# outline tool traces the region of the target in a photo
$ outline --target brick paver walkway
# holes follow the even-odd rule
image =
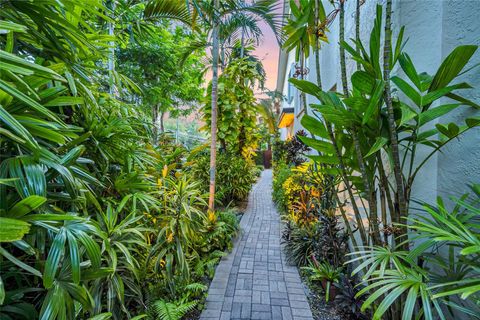
[[[312,319],[310,308],[296,267],[287,264],[280,244],[281,230],[280,217],[276,210],[271,197],[271,190],[272,174],[271,170],[266,170],[250,194],[248,206],[240,224],[242,232],[236,242],[233,252],[223,259],[218,266],[208,293],[206,308],[201,315],[201,319],[270,319],[274,320],[293,319]]]

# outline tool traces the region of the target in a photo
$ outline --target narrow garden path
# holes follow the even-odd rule
[[[250,194],[247,209],[241,220],[241,233],[236,242],[233,251],[219,263],[208,293],[206,308],[201,315],[201,319],[270,319],[274,320],[283,319],[312,319],[310,308],[296,267],[287,264],[280,244],[281,230],[280,217],[271,198],[272,170],[265,170]]]

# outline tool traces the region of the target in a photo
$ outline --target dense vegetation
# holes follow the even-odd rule
[[[173,14],[162,1],[79,1],[71,0],[19,1],[13,0],[0,3],[0,319],[141,319],[180,319],[201,304],[216,264],[230,246],[239,226],[236,210],[224,209],[232,201],[244,201],[257,175],[251,141],[236,147],[237,162],[219,160],[219,211],[207,211],[206,191],[208,166],[203,167],[204,145],[192,151],[176,143],[164,130],[163,117],[167,111],[172,116],[189,113],[204,101],[203,77],[205,69],[205,54],[200,50],[187,52],[185,47],[195,42],[205,42],[206,34],[198,26],[192,30],[181,26],[169,27],[170,22],[164,19]],[[243,81],[243,75],[236,75],[243,88],[251,93],[241,107],[254,107],[253,85]],[[230,70],[250,59],[231,58],[226,67]],[[242,133],[242,122],[236,122],[232,129]]]
[[[478,104],[468,99],[462,92],[472,86],[457,79],[463,74],[472,71],[468,63],[478,48],[474,44],[456,47],[444,60],[433,75],[418,71],[408,54],[404,52],[403,27],[398,32],[396,43],[391,43],[391,0],[384,7],[378,6],[374,24],[368,44],[357,38],[348,42],[344,40],[345,8],[342,0],[332,13],[326,15],[320,1],[290,2],[293,15],[285,28],[288,38],[285,43],[287,50],[297,50],[297,57],[301,62],[312,52],[318,57],[320,42],[328,38],[328,27],[335,17],[339,17],[342,92],[323,91],[319,69],[320,65],[316,58],[317,78],[313,83],[298,77],[289,80],[301,91],[301,104],[305,107],[307,94],[321,102],[310,106],[309,114],[302,117],[301,123],[309,133],[296,135],[291,141],[275,143],[274,197],[287,222],[284,238],[289,259],[301,267],[313,290],[323,290],[327,302],[336,295],[334,305],[352,319],[449,319],[460,313],[469,318],[478,318],[479,292],[479,185],[471,185],[471,193],[448,200],[438,199],[438,203],[413,205],[411,190],[416,178],[432,156],[480,124],[480,118],[473,116],[461,119],[461,123],[442,123],[442,116],[460,108],[479,108]],[[314,149],[301,160],[289,155],[288,150],[300,150],[307,147]],[[357,70],[349,76],[345,67],[347,54],[357,63]],[[390,78],[390,71],[398,64],[403,72]]]
[[[480,186],[472,184],[470,194],[414,208],[411,191],[417,175],[438,151],[480,125],[480,117],[461,118],[461,123],[437,123],[459,108],[480,108],[463,93],[472,86],[458,79],[472,70],[470,60],[477,50],[476,45],[463,45],[452,50],[433,75],[418,71],[404,49],[403,28],[398,31],[396,43],[392,44],[391,0],[378,8],[368,44],[359,40],[345,41],[345,0],[339,0],[334,11],[327,15],[320,0],[290,1],[291,12],[282,31],[274,0],[242,1],[224,0],[44,0],[40,1],[2,0],[0,6],[0,319],[178,319],[197,316],[219,259],[230,249],[239,227],[236,205],[245,200],[261,170],[256,165],[256,149],[273,145],[274,174],[273,195],[286,224],[282,236],[288,260],[298,266],[311,288],[351,319],[451,319],[458,314],[478,320],[480,300]],[[270,93],[273,99],[257,100],[254,92],[264,89],[265,73],[261,62],[252,53],[255,42],[263,36],[259,21],[266,23],[287,51],[295,50],[300,73],[289,81],[301,91],[299,100],[306,113],[301,119],[304,129],[287,142],[279,141],[273,102],[281,100],[278,93]],[[328,28],[338,15],[342,92],[324,91],[318,59],[322,41],[328,41]],[[165,129],[164,116],[188,115],[199,111],[210,136],[209,146],[193,142],[182,146]],[[304,81],[304,63],[309,54],[315,54],[316,82]],[[346,73],[346,56],[357,62],[356,72]],[[320,103],[306,108],[306,95],[316,98]],[[205,74],[211,67],[212,81],[204,85]],[[397,65],[402,72],[392,77],[389,72]],[[357,31],[361,1],[357,0]],[[259,126],[258,114],[265,118]]]

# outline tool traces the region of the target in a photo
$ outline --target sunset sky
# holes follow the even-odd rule
[[[256,50],[254,51],[256,56],[261,59],[265,69],[267,75],[266,88],[270,90],[275,90],[277,77],[277,73],[279,50],[279,46],[276,40],[276,38],[272,31],[267,25],[262,23],[261,27],[264,34],[264,36]]]

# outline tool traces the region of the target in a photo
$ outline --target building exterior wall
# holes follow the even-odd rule
[[[410,55],[418,71],[434,74],[442,61],[456,46],[463,44],[480,44],[480,0],[393,0],[393,13],[392,22],[394,39],[401,26],[405,26],[404,39],[408,39],[404,51]],[[468,192],[468,184],[480,182],[480,127],[469,131],[458,140],[452,142],[444,148],[442,152],[432,157],[417,177],[412,192],[412,200],[433,202],[437,196],[446,197]],[[322,43],[320,54],[322,84],[324,91],[336,87],[339,92],[342,88],[340,74],[339,51],[339,31],[337,18],[332,25],[328,33],[329,43]],[[367,46],[375,16],[376,4],[385,4],[385,0],[368,0],[361,6],[360,29],[360,39]],[[350,0],[345,2],[345,40],[355,38],[355,0]],[[462,92],[475,102],[480,103],[480,71],[477,69],[462,78],[475,88]],[[466,107],[436,120],[440,123],[456,122],[461,126],[465,116],[480,116],[480,111]],[[288,72],[294,61],[294,52],[281,54],[279,69],[287,68],[286,76],[277,82],[277,89],[285,94],[288,87]],[[314,53],[312,53],[305,64],[311,70],[306,78],[312,82],[316,82]],[[294,94],[295,115],[294,132],[302,129],[298,113],[299,91]],[[350,76],[356,69],[356,63],[347,56],[347,72]],[[480,49],[472,59],[470,66],[480,62]],[[422,158],[431,150],[426,147],[419,150],[418,158]],[[327,13],[332,11],[333,7],[328,0],[323,2]],[[315,99],[308,97],[307,104],[316,103]],[[392,74],[402,72],[396,66]],[[447,103],[448,99],[443,99],[442,104]]]

